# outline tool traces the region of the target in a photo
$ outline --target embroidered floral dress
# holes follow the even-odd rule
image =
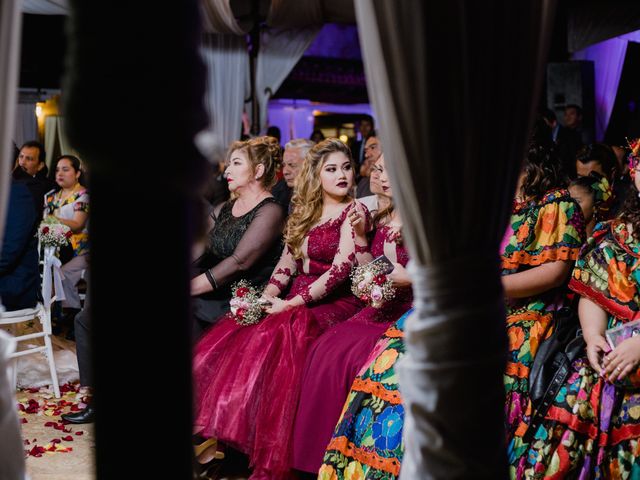
[[[564,478],[593,479],[640,479],[640,368],[621,383],[611,384],[598,375],[591,367],[585,355],[573,363],[569,377],[558,393],[543,422],[536,432],[530,445],[523,445],[518,438],[512,451],[520,450],[520,454],[511,457],[511,475],[515,478],[559,479]],[[640,317],[640,269],[640,242],[630,235],[625,223],[619,220],[598,224],[582,252],[573,273],[569,287],[580,295],[588,298],[608,312],[608,330]]]
[[[294,469],[310,472],[317,472],[321,464],[326,447],[330,439],[354,378],[364,364],[376,342],[388,327],[412,306],[412,291],[409,287],[397,290],[395,298],[387,302],[379,308],[368,306],[362,309],[347,321],[334,326],[325,332],[314,343],[308,356],[303,376],[301,396],[297,412],[294,433]],[[371,243],[371,253],[374,258],[384,254],[393,262],[406,266],[409,260],[408,253],[403,244],[397,242],[398,235],[390,226],[379,226]]]
[[[556,190],[546,193],[540,201],[517,204],[513,210],[507,235],[508,240],[501,256],[503,275],[517,273],[550,262],[576,259],[585,236],[584,218],[579,206],[569,195],[568,190]],[[531,414],[531,405],[529,399],[529,371],[541,341],[549,335],[554,312],[567,305],[567,291],[564,286],[528,298],[508,299],[506,307],[509,348],[505,376],[506,398],[506,426],[508,442],[516,435],[522,435],[526,429],[527,422]]]
[[[404,355],[405,350],[403,338],[404,324],[407,317],[412,313],[411,309],[388,328],[376,344],[352,385],[338,423],[324,454],[324,460],[319,472],[318,480],[343,480],[360,479],[395,480],[399,476],[404,450],[402,436],[404,413],[395,366]]]
[[[295,260],[287,246],[269,282],[283,291],[292,283],[287,299],[301,294],[307,304],[283,312],[266,316],[256,325],[240,326],[228,315],[210,329],[196,345],[193,364],[196,395],[196,425],[202,428],[201,434],[206,437],[213,436],[249,455],[256,478],[286,479],[291,466],[291,437],[305,359],[312,342],[328,327],[351,317],[363,305],[350,292],[348,282],[349,274],[359,251],[366,251],[366,241],[359,245],[347,216],[354,203],[344,209],[339,217],[317,225],[309,231],[303,244],[303,258]]]
[[[87,190],[83,187],[79,186],[77,190],[65,199],[61,200],[62,191],[47,193],[45,197],[45,215],[54,215],[61,218],[69,220],[73,219],[75,212],[79,211],[89,213],[89,196]],[[87,254],[89,250],[88,233],[88,222],[86,222],[82,232],[72,234],[70,241],[74,257]]]

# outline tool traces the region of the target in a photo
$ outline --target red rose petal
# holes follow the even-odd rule
[[[84,432],[82,431],[79,431],[75,432],[76,437],[77,436],[79,436],[83,435]]]
[[[53,439],[52,439],[50,443],[54,444],[61,443],[61,440],[57,438]]]
[[[27,419],[25,418],[21,418],[20,421],[21,425],[22,424],[28,423]]]
[[[51,421],[47,422],[46,422],[44,426],[47,427],[55,427],[56,423]]]
[[[73,437],[70,435],[69,435],[65,437],[62,437],[62,440],[67,441],[73,441]]]

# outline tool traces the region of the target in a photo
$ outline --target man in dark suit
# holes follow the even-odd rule
[[[42,213],[44,202],[44,195],[57,186],[53,181],[48,178],[48,169],[45,162],[46,156],[44,148],[42,144],[36,141],[28,141],[22,145],[15,163],[13,174],[13,179],[30,180],[25,183],[36,199],[40,214]]]
[[[358,129],[360,133],[360,140],[354,141],[351,146],[352,157],[358,166],[364,162],[365,158],[365,147],[366,141],[374,132],[374,122],[372,117],[366,117],[361,119],[359,123]]]
[[[17,310],[34,307],[37,303],[40,283],[39,278],[36,230],[40,219],[37,215],[33,197],[27,185],[22,181],[13,180],[11,184],[6,222],[4,231],[2,249],[0,253],[0,298],[6,310]]]

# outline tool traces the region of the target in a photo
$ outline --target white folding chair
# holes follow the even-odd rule
[[[0,326],[6,325],[11,327],[15,333],[18,325],[37,319],[42,327],[42,331],[21,335],[14,335],[14,338],[18,345],[23,342],[41,338],[45,341],[43,346],[30,346],[24,349],[20,349],[8,355],[8,358],[13,359],[23,356],[39,353],[43,353],[48,361],[54,393],[56,398],[60,398],[60,392],[51,339],[52,332],[51,317],[51,306],[56,299],[54,295],[49,302],[44,301],[39,303],[33,308],[11,311],[0,311]],[[13,386],[16,387],[17,383],[17,367],[14,363],[13,370]],[[46,299],[46,295],[44,287],[45,281],[42,282],[43,299]],[[44,268],[54,270],[54,266],[45,264]],[[50,274],[53,276],[53,270]]]

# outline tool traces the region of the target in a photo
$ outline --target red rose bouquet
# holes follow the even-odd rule
[[[261,293],[246,280],[241,280],[231,286],[233,298],[230,301],[231,312],[237,324],[246,326],[256,324],[261,320],[264,314],[263,305],[260,303]]]

